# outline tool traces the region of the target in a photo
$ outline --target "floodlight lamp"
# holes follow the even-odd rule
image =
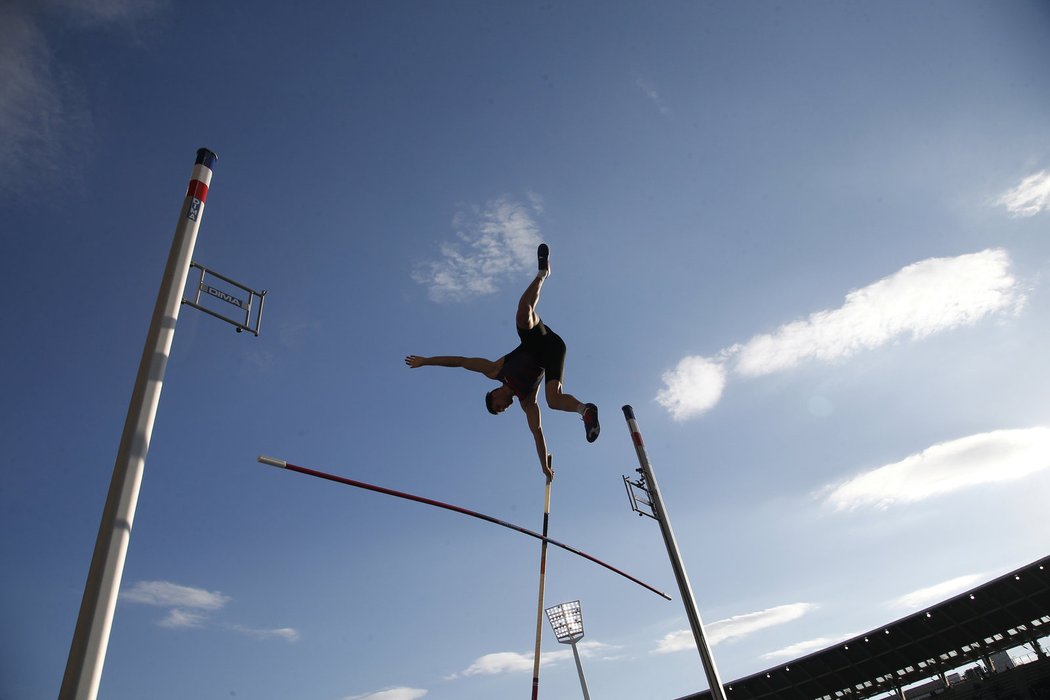
[[[579,600],[556,605],[546,609],[547,616],[559,643],[573,644],[584,637],[584,628],[582,620],[582,608]]]

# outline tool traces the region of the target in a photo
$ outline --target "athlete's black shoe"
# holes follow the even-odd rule
[[[550,275],[549,249],[546,244],[540,244],[537,251],[538,257],[538,275],[542,276],[545,278]]]
[[[585,411],[583,415],[583,419],[586,431],[586,438],[589,443],[593,443],[598,438],[600,431],[600,426],[598,418],[598,408],[594,403],[589,403],[585,405]]]

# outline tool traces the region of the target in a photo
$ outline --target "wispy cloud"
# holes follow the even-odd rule
[[[46,0],[45,4],[56,10],[68,15],[86,25],[103,24],[129,24],[151,16],[166,4],[166,0]]]
[[[446,680],[479,675],[497,675],[532,671],[534,666],[534,655],[530,653],[506,652],[498,652],[480,656],[465,670],[448,676]],[[619,648],[596,641],[585,641],[576,645],[581,657],[605,656],[609,651]],[[541,652],[539,665],[544,666],[573,658],[570,650],[551,652]]]
[[[813,312],[807,319],[785,324],[771,334],[755,336],[736,350],[735,371],[746,376],[759,376],[790,369],[807,360],[835,361],[881,346],[902,337],[920,339],[939,332],[974,323],[991,313],[1016,307],[1019,300],[1015,279],[1009,272],[1010,260],[1006,250],[997,249],[950,258],[933,258],[909,265],[896,273],[861,289],[850,292],[841,308]]]
[[[165,581],[140,581],[121,591],[120,598],[123,602],[168,608],[167,615],[156,623],[160,626],[171,629],[202,628],[209,623],[211,614],[224,608],[233,598],[222,593]],[[234,623],[218,623],[216,627],[258,639],[281,639],[291,642],[297,641],[300,635],[294,628],[256,628]]]
[[[930,586],[919,589],[906,594],[889,602],[888,607],[892,609],[911,610],[917,610],[942,601],[968,589],[974,586],[983,578],[983,574],[972,574],[961,576]]]
[[[478,675],[496,675],[528,671],[532,669],[534,662],[533,655],[517,652],[496,652],[481,656],[472,663],[467,669],[449,678],[453,678],[462,676],[467,677]],[[565,654],[565,651],[541,653],[541,665],[548,664]]]
[[[222,608],[230,601],[230,597],[221,593],[177,584],[165,581],[140,581],[121,593],[121,597],[128,602],[167,607],[187,608],[214,611]]]
[[[858,635],[856,631],[835,636],[827,637],[820,637],[796,643],[762,655],[762,659],[797,658],[817,650],[823,649],[844,640],[850,639]]]
[[[418,263],[412,273],[413,280],[426,287],[430,298],[435,302],[459,301],[496,292],[500,282],[514,274],[525,270],[534,263],[537,245],[542,242],[538,225],[533,217],[542,211],[542,202],[538,196],[530,193],[527,204],[505,197],[488,202],[484,207],[473,207],[469,212],[460,212],[452,222],[457,234],[455,240],[442,242],[439,246],[439,257]]]
[[[342,700],[417,700],[427,695],[429,691],[422,689],[418,689],[406,687],[395,687],[376,692],[361,695],[347,696]]]
[[[251,637],[258,639],[282,639],[290,642],[294,642],[300,640],[300,635],[298,631],[292,628],[278,628],[266,629],[254,628],[238,624],[226,625],[226,629]]]
[[[807,318],[787,323],[768,334],[761,334],[731,346],[711,357],[691,356],[682,359],[675,369],[663,374],[664,387],[655,398],[679,422],[701,414],[718,403],[729,375],[756,377],[789,370],[807,361],[835,362],[902,339],[918,340],[946,330],[973,324],[994,313],[1020,310],[1026,300],[1010,270],[1010,257],[1004,249],[992,249],[951,258],[931,258],[910,265],[866,287],[849,292],[841,307],[811,313]]]
[[[201,627],[207,619],[207,614],[191,610],[187,610],[180,608],[174,608],[169,610],[167,616],[157,622],[158,626],[175,629]]]
[[[34,172],[28,165],[38,159],[45,169],[57,168],[56,157],[66,116],[63,91],[55,77],[52,53],[43,33],[27,10],[17,3],[3,3],[0,7],[0,165],[0,186],[17,186],[24,172]]]
[[[81,97],[71,67],[64,66],[57,61],[49,39],[38,16],[48,12],[62,14],[68,28],[85,30],[104,25],[121,24],[126,26],[155,12],[160,3],[128,0],[48,0],[44,2],[0,2],[0,165],[0,189],[19,195],[40,180],[66,170],[67,161],[85,139],[91,120],[90,111]]]
[[[1007,191],[996,200],[996,204],[1006,207],[1007,211],[1014,217],[1030,217],[1050,208],[1050,171],[1043,170],[1025,178],[1015,187]]]
[[[1024,429],[1000,430],[977,434],[931,446],[900,461],[864,472],[842,483],[824,489],[826,502],[839,510],[854,509],[865,506],[883,510],[896,504],[913,502],[980,485],[1016,480],[1050,467],[1050,429],[1043,427]]]
[[[672,112],[653,84],[636,72],[633,74],[635,86],[654,104],[661,115],[667,115]]]
[[[714,645],[728,640],[740,638],[764,629],[794,621],[817,607],[809,603],[795,603],[776,607],[723,619],[705,626],[706,638],[709,644]],[[697,648],[691,630],[680,630],[667,635],[657,643],[657,647],[650,653],[657,654],[665,654]]]

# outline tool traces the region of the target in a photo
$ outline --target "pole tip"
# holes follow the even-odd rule
[[[218,156],[210,150],[202,147],[198,149],[195,163],[202,165],[210,169],[214,169],[214,163]]]
[[[257,459],[260,463],[276,467],[283,468],[287,468],[287,463],[286,461],[260,455]]]
[[[635,419],[634,409],[629,405],[624,405],[622,408],[625,417],[629,420]]]

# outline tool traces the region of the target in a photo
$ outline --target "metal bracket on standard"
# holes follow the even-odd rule
[[[635,470],[639,474],[639,478],[633,481],[628,476],[624,475],[623,479],[632,509],[640,516],[647,516],[654,519],[658,519],[655,513],[650,492],[646,483],[644,474],[640,468]]]
[[[246,330],[258,337],[265,298],[267,291],[256,291],[203,266],[195,261],[190,266],[200,271],[193,299],[183,297],[182,302],[233,325],[238,333]],[[244,313],[243,320],[227,316],[202,304],[202,293],[212,298],[220,300],[238,308]],[[212,277],[225,284],[218,286],[210,284]]]

